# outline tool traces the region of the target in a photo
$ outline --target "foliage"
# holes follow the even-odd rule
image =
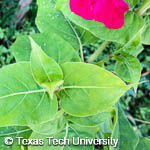
[[[141,77],[142,68],[149,69],[149,56],[143,58],[147,59],[141,64],[141,59],[139,54],[143,51],[143,44],[149,45],[148,36],[149,27],[145,21],[146,17],[139,16],[138,13],[131,9],[125,16],[125,23],[124,27],[118,30],[109,30],[101,23],[85,20],[71,13],[69,9],[69,0],[62,0],[52,1],[46,0],[37,0],[38,8],[36,23],[38,29],[40,33],[32,33],[28,36],[25,34],[19,36],[11,48],[14,56],[17,63],[5,66],[0,70],[0,136],[5,137],[10,134],[17,137],[20,132],[24,134],[21,137],[35,139],[45,139],[48,135],[58,139],[65,137],[69,139],[71,144],[66,146],[48,146],[46,142],[43,147],[44,150],[63,149],[82,149],[93,150],[95,145],[87,146],[73,146],[72,141],[73,137],[87,138],[91,139],[96,138],[107,138],[112,137],[120,140],[116,148],[106,145],[102,148],[111,150],[116,149],[121,150],[128,149],[134,150],[143,148],[149,149],[150,141],[142,136],[136,126],[134,118],[129,119],[135,127],[132,126],[126,117],[128,114],[124,113],[122,107],[134,106],[134,102],[128,99],[132,97],[130,95],[138,98],[143,96],[139,89],[136,97],[137,87],[147,86],[149,89],[149,83],[139,84],[140,80],[146,80]],[[95,59],[90,59],[91,55],[86,53],[87,45],[96,42],[103,43],[103,40],[112,42],[110,47],[104,47],[97,50],[103,54]],[[150,118],[143,113],[150,111],[145,107],[140,107],[134,115],[141,114],[143,120]],[[0,38],[4,40],[8,35],[4,34],[6,28],[2,26],[0,32]],[[42,147],[34,146],[29,146],[23,148],[30,150],[39,149]],[[3,50],[1,54],[4,55],[5,50],[8,53],[9,44],[1,47]],[[121,100],[124,105],[120,104],[119,98],[127,93],[127,99],[121,98]],[[137,2],[128,1],[129,5],[134,8]],[[24,145],[19,145],[16,149],[22,150]],[[0,148],[6,149],[2,142]],[[94,58],[98,53],[93,52]],[[148,99],[143,100],[149,104]],[[105,56],[104,53],[111,49]],[[15,150],[16,145],[11,148]],[[130,108],[129,111],[136,111]],[[12,131],[16,130],[17,135]],[[107,58],[102,58],[103,55]]]

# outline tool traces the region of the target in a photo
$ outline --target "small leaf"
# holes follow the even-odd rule
[[[59,66],[56,62],[46,55],[38,45],[30,38],[31,42],[32,49],[31,58],[31,67],[34,78],[39,85],[48,89],[51,99],[53,98],[53,94],[56,88],[62,84],[63,83],[62,78],[63,80],[63,74],[60,67]]]
[[[130,54],[128,55],[132,55],[136,57],[138,57],[136,56],[143,51],[141,50],[145,50],[144,49],[141,43],[141,32],[138,32],[134,38],[126,44],[122,46],[124,47],[121,48],[123,52]]]
[[[144,48],[142,44],[139,44],[135,49],[130,52],[130,54],[136,57],[144,50]]]
[[[141,69],[142,71],[141,65],[138,59],[135,57],[131,55],[125,53],[121,53],[121,56],[117,56],[115,57],[117,61],[116,65],[115,66],[115,72],[117,73],[119,77],[128,82],[135,83],[139,82],[141,75]]]

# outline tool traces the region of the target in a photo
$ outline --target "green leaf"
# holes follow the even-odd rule
[[[149,150],[150,148],[150,139],[146,138],[144,138],[140,137],[139,142],[136,148],[136,150]]]
[[[93,43],[97,41],[99,39],[93,35],[88,31],[78,26],[74,25],[74,28],[77,32],[79,36],[83,46],[84,45],[85,45]]]
[[[47,55],[53,59],[59,64],[67,62],[80,61],[80,58],[78,54],[75,50],[70,44],[54,33],[44,33],[42,34],[32,34],[30,35],[34,41],[38,44]],[[31,50],[31,46],[30,41],[28,37],[29,36],[18,36],[17,39],[11,48],[15,57],[17,61],[17,62],[22,61],[28,61],[30,60]]]
[[[22,150],[20,145],[18,145],[16,138],[17,137],[29,138],[32,132],[32,130],[30,128],[22,126],[10,126],[6,127],[0,127],[0,149],[3,150]],[[10,137],[13,138],[14,142],[13,145],[9,146],[6,146],[4,143],[6,137]]]
[[[62,65],[62,69],[64,74],[64,86],[61,91],[60,96],[61,101],[60,104],[62,108],[67,113],[73,116],[79,117],[95,115],[96,114],[105,111],[111,107],[112,107],[112,105],[116,103],[116,101],[132,86],[128,86],[121,80],[116,76],[110,72],[103,69],[95,65],[83,63],[66,63]]]
[[[112,41],[120,43],[126,43],[133,39],[136,34],[141,30],[144,24],[144,22],[142,18],[138,15],[130,11],[126,13],[125,18],[125,22],[124,26],[120,29],[116,30],[111,30],[105,27],[103,23],[93,21],[85,20],[79,16],[71,12],[69,5],[69,0],[58,0],[57,3],[56,7],[62,11],[66,17],[67,17],[75,24],[87,30],[93,34],[95,36],[101,39],[108,41]]]
[[[97,40],[97,38],[88,31],[87,30],[73,25],[60,11],[55,9],[55,3],[54,1],[44,0],[38,0],[37,3],[39,7],[38,6],[38,11],[36,19],[36,23],[41,33],[47,33],[51,32],[55,33],[61,37],[66,41],[70,43],[75,49],[76,50],[78,50],[82,45],[89,44]],[[61,22],[61,26],[60,24]]]
[[[122,51],[129,54],[130,55],[132,55],[136,57],[144,50],[144,48],[141,43],[141,32],[138,32],[133,39],[126,44],[122,46],[119,50],[119,52]]]
[[[142,33],[142,43],[146,45],[150,45],[150,25],[146,25],[144,28],[144,29]]]
[[[117,139],[119,140],[118,144],[116,148],[112,147],[110,147],[110,150],[135,150],[137,144],[139,139],[129,122],[126,117],[120,105],[121,104],[117,104],[116,110],[117,116],[117,121],[114,128],[112,135],[113,139]]]
[[[74,32],[72,28],[64,16],[60,11],[56,10],[55,9],[55,2],[52,0],[37,0],[38,10],[36,20],[36,24],[41,33],[46,33],[50,32],[55,33],[71,44],[75,49],[76,50],[80,49],[79,48],[79,40]]]
[[[52,119],[47,122],[45,122],[43,123],[30,126],[30,127],[35,133],[45,135],[51,135],[51,136],[58,133],[63,129],[64,129],[64,128],[66,121],[63,115],[62,111],[59,111]]]
[[[33,124],[37,124],[48,121],[49,120],[54,117],[57,111],[58,107],[56,95],[52,100],[49,96],[46,89],[43,89],[38,86],[34,80],[30,69],[30,64],[26,62],[22,62],[24,63],[19,63],[7,66],[1,69],[0,70],[0,111],[0,126],[4,126],[19,125],[29,126]]]
[[[144,48],[142,44],[140,44],[130,52],[130,54],[136,57],[144,50]]]
[[[41,48],[30,38],[32,50],[31,57],[31,68],[33,75],[34,78],[37,83],[41,86],[47,88],[50,95],[51,99],[53,98],[53,94],[56,88],[62,84],[63,82],[63,74],[61,69],[57,63],[45,54]]]
[[[70,141],[69,143],[70,145],[61,146],[59,145],[55,146],[51,144],[52,145],[48,145],[48,139],[45,138],[48,137],[41,134],[33,133],[30,138],[33,139],[44,139],[45,143],[44,142],[44,146],[42,146],[42,150],[69,150],[67,149],[74,150],[94,150],[94,145],[88,146],[79,145],[77,146],[73,145],[72,142],[73,136],[75,139],[75,144],[77,144],[77,138],[85,139],[86,138],[91,139],[95,138],[96,134],[99,129],[98,127],[94,128],[84,127],[85,128],[77,126],[69,124],[70,125],[67,125],[65,129],[58,133],[59,134],[53,135],[54,140],[55,139],[64,139],[64,137]],[[37,146],[29,146],[29,150],[41,150],[41,147]]]
[[[109,118],[110,120],[111,116],[111,113],[109,112],[101,112],[103,113],[99,113],[95,115],[87,117],[78,117],[70,116],[70,115],[66,117],[68,120],[80,126],[90,127],[94,126],[98,126],[103,123]]]
[[[137,57],[137,56],[143,49],[141,42],[141,32],[140,32],[138,33],[137,33],[135,37],[129,42],[126,44],[122,46],[124,47],[121,48],[123,52],[124,52]]]
[[[135,83],[139,82],[141,75],[141,69],[142,71],[141,65],[138,59],[135,57],[131,55],[125,53],[121,53],[121,56],[117,56],[114,58],[118,61],[117,62],[115,66],[115,71],[118,75],[119,77],[128,82]]]

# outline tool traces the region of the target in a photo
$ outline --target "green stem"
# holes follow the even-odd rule
[[[80,56],[82,61],[84,62],[84,61],[83,48],[81,44],[80,45]]]
[[[100,60],[100,61],[95,64],[98,65],[99,65],[106,62],[112,58],[114,56],[109,56],[105,58],[106,59]]]
[[[141,120],[136,118],[133,118],[134,120],[138,122],[144,123],[145,124],[149,124],[150,126],[150,122],[148,121]],[[131,116],[127,116],[127,118],[132,119],[132,118]]]
[[[137,9],[137,13],[140,15],[143,15],[147,10],[148,9],[150,8],[150,0],[145,0],[145,2]]]
[[[110,43],[109,41],[104,41],[106,42],[103,42],[96,52],[90,56],[90,58],[86,61],[89,62],[93,62],[100,54]]]
[[[68,131],[69,127],[68,122],[66,122],[66,132],[65,136],[66,140],[68,136]],[[62,150],[63,150],[65,145],[63,145],[61,149]]]

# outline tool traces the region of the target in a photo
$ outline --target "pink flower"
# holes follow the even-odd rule
[[[117,29],[121,28],[124,24],[124,15],[129,9],[129,7],[127,3],[122,0],[70,0],[70,7],[71,11],[75,13],[76,15],[80,16],[86,20],[95,20],[95,21],[104,23],[107,28],[112,29]]]

